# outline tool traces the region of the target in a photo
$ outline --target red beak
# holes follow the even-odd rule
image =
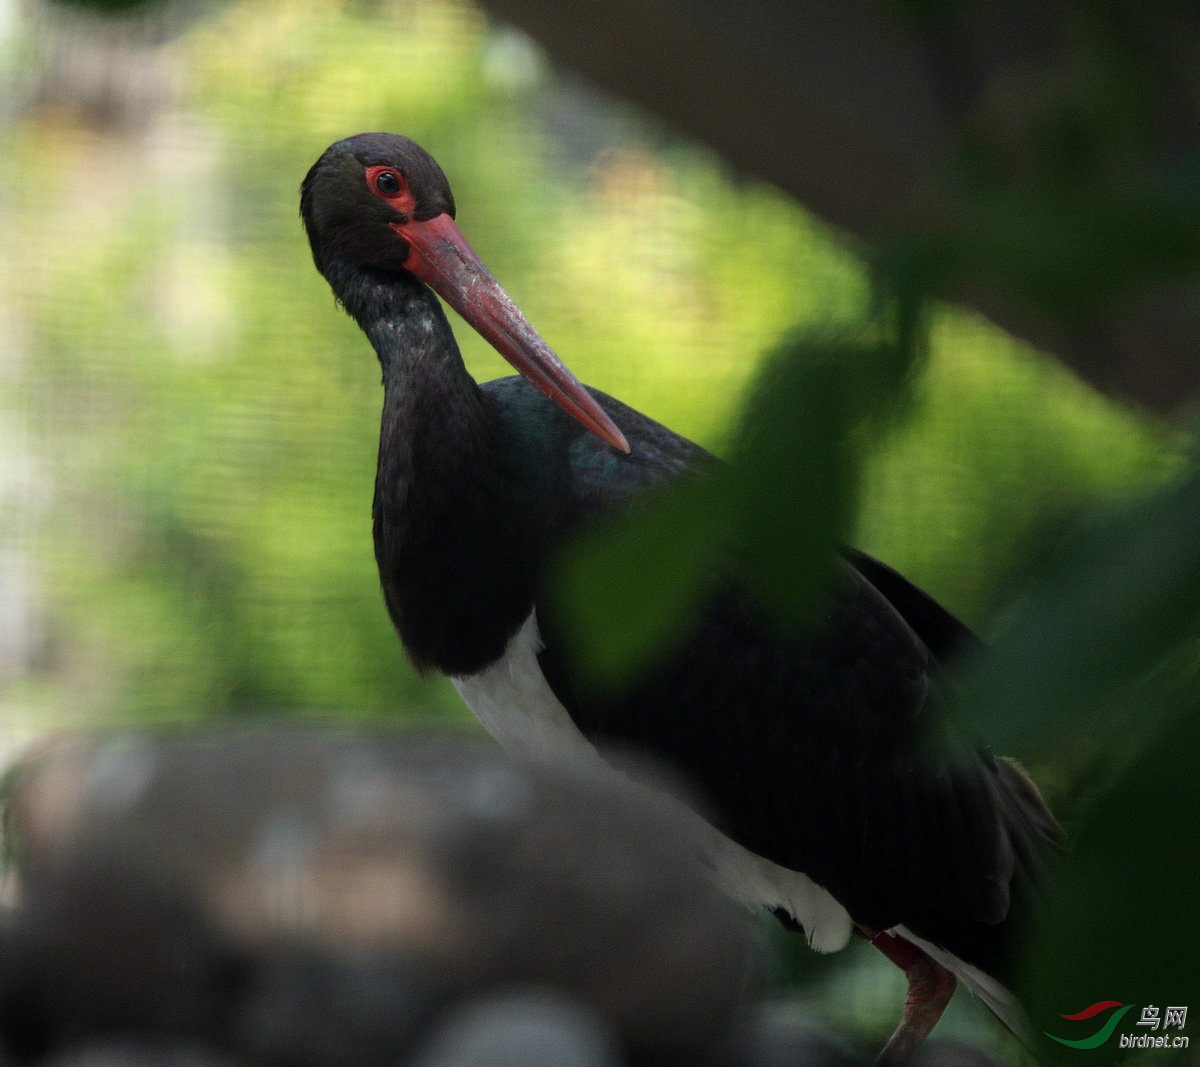
[[[478,257],[449,215],[443,213],[429,220],[390,224],[412,249],[403,266],[431,287],[501,354],[516,370],[590,431],[623,453],[631,452],[625,437],[594,399],[535,330]]]

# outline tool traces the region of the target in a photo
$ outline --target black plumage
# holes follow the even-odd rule
[[[408,654],[420,668],[468,678],[500,661],[536,608],[541,674],[580,732],[596,746],[642,746],[698,784],[717,828],[743,847],[785,869],[802,871],[831,894],[859,926],[874,931],[899,927],[1003,981],[1016,939],[1059,831],[1023,772],[958,735],[945,714],[939,662],[975,640],[967,628],[927,595],[882,563],[850,549],[840,560],[825,608],[803,640],[783,639],[735,582],[714,571],[679,649],[619,694],[588,692],[575,677],[558,606],[542,587],[549,562],[573,533],[665,481],[700,476],[718,462],[703,449],[619,402],[564,378],[538,381],[546,355],[522,337],[527,325],[486,288],[495,284],[453,226],[454,200],[437,164],[412,141],[375,133],[341,141],[325,152],[302,184],[302,213],[317,266],[373,344],[381,363],[385,395],[373,513],[376,553],[386,603]],[[477,385],[467,371],[432,285],[526,374],[521,358],[532,359],[536,388],[520,376]]]

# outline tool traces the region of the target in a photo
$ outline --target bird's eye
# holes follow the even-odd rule
[[[365,175],[370,192],[390,205],[393,209],[402,214],[412,213],[415,205],[415,199],[402,172],[388,165],[373,165],[366,168]]]
[[[393,170],[381,170],[374,176],[374,183],[378,192],[385,196],[394,196],[401,191],[401,182],[399,177]]]

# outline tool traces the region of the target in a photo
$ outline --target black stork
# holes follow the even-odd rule
[[[642,747],[693,782],[711,805],[707,820],[692,817],[697,843],[718,884],[735,897],[770,909],[821,952],[840,948],[857,928],[905,969],[910,984],[904,1017],[878,1062],[902,1062],[935,1024],[959,976],[1020,1037],[1023,1015],[1006,986],[1013,951],[1059,831],[1030,779],[1016,766],[958,737],[942,711],[937,661],[971,636],[955,618],[893,570],[861,553],[846,551],[835,596],[802,644],[780,638],[733,580],[716,588],[686,645],[618,696],[597,697],[574,679],[542,587],[543,574],[559,546],[589,521],[620,509],[650,486],[709,470],[716,460],[694,443],[574,378],[494,279],[457,228],[450,184],[434,158],[407,137],[373,132],[338,141],[322,154],[302,183],[301,212],[317,268],[370,340],[382,366],[384,402],[373,512],[375,550],[387,609],[414,664],[448,674],[473,712],[502,745],[530,757],[595,760],[609,746]],[[467,371],[438,294],[492,344],[521,374],[478,385]]]

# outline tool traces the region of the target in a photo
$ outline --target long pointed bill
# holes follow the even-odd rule
[[[443,213],[430,220],[391,224],[413,250],[404,266],[432,288],[526,378],[576,420],[607,443],[627,453],[631,450],[621,431],[529,323],[521,311],[486,268],[449,215]]]

